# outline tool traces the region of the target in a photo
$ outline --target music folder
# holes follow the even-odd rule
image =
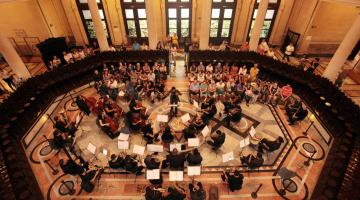
[[[147,150],[151,152],[163,152],[163,146],[162,145],[148,144],[147,145]]]
[[[120,133],[119,137],[118,135],[118,140],[127,141],[128,141],[129,137],[130,134]]]
[[[188,141],[188,146],[191,147],[198,147],[199,145],[199,138],[189,138]]]
[[[168,115],[157,115],[157,121],[160,122],[168,122]]]
[[[126,150],[129,149],[129,142],[127,141],[120,141],[119,139],[118,144],[118,149],[122,150]]]
[[[188,176],[200,175],[201,173],[201,166],[189,166],[187,167],[188,171],[187,172]]]
[[[253,137],[255,136],[256,132],[256,131],[252,125],[251,128],[249,132],[250,136]]]
[[[191,114],[187,113],[182,116],[181,117],[182,122],[185,123],[189,121],[190,119],[190,115]]]
[[[222,155],[223,162],[227,162],[233,160],[234,160],[234,155],[232,151],[228,153]]]
[[[109,152],[108,150],[104,148],[102,151],[103,154],[107,156]]]
[[[160,179],[160,169],[152,169],[154,170],[147,169],[146,172],[146,179],[149,180],[155,180]]]
[[[210,133],[210,128],[206,125],[201,132],[204,138],[205,137]]]
[[[143,155],[145,150],[145,146],[135,145],[134,145],[133,149],[133,153],[140,155]]]
[[[170,146],[170,151],[174,151],[172,150],[176,148],[178,151],[181,151],[181,148],[182,144],[180,143],[174,143],[176,144],[171,143]]]
[[[96,146],[91,143],[89,143],[87,147],[87,150],[93,154],[95,154],[96,150]]]
[[[250,139],[251,138],[247,137],[246,138],[240,141],[240,148],[246,147],[246,146],[250,144]]]
[[[169,180],[172,181],[183,181],[183,171],[169,171]]]

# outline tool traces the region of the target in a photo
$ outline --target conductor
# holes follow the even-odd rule
[[[170,113],[173,115],[171,116],[176,116],[177,114],[178,108],[177,108],[180,101],[179,95],[181,95],[181,92],[174,87],[173,86],[166,96],[165,97],[169,95],[170,95],[170,102],[171,106]]]

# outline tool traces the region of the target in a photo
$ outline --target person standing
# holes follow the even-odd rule
[[[7,71],[3,69],[1,69],[0,74],[0,75],[3,81],[4,80],[10,88],[14,91],[16,90],[16,87],[13,81],[13,80]]]
[[[284,60],[286,59],[288,62],[291,55],[292,57],[292,53],[293,54],[295,49],[292,43],[291,43],[286,47],[283,59]]]

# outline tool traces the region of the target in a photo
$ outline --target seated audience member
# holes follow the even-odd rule
[[[161,130],[161,140],[165,143],[171,143],[173,141],[174,137],[172,133],[172,131],[170,127],[170,126],[167,125],[166,127],[162,127]]]
[[[171,153],[171,154],[167,156],[167,162],[168,162],[170,166],[170,170],[183,170],[184,168],[185,156],[183,153],[178,153],[178,151],[175,147]]]
[[[190,90],[190,100],[191,102],[194,98],[194,100],[198,100],[198,99],[200,95],[200,85],[196,79],[190,84],[189,92]]]
[[[241,171],[235,170],[233,173],[228,171],[222,173],[221,177],[224,182],[227,182],[230,189],[233,192],[242,188],[243,180],[244,176],[239,172]]]
[[[64,60],[65,60],[67,64],[72,63],[73,63],[73,57],[71,53],[66,53],[64,50],[63,54]]]
[[[116,156],[115,154],[112,154],[111,157],[112,158],[108,161],[109,167],[113,169],[124,168],[124,160],[123,156],[119,155],[120,156]]]
[[[278,103],[280,91],[280,89],[277,83],[275,82],[270,86],[269,90],[270,92],[269,99],[269,103],[274,105],[275,107]]]
[[[187,156],[187,161],[189,166],[197,166],[201,165],[202,160],[203,160],[201,155],[199,151],[197,150],[199,149],[194,149],[192,153],[190,152]]]
[[[52,62],[55,68],[57,67],[61,64],[61,60],[58,58],[56,57],[58,56],[54,56]]]
[[[255,66],[251,67],[250,72],[250,80],[252,81],[256,80],[257,76],[259,72],[258,64],[254,64],[254,65]]]
[[[145,199],[148,200],[161,200],[163,199],[161,191],[156,188],[155,186],[151,185],[149,186],[147,186],[145,190]]]
[[[207,141],[207,143],[211,145],[213,149],[213,150],[217,150],[218,149],[222,146],[225,141],[225,137],[226,137],[225,133],[219,130],[215,131],[217,132],[212,133],[210,137]]]
[[[240,157],[241,163],[248,166],[248,168],[253,169],[257,168],[263,165],[264,161],[264,160],[261,153],[257,153],[257,155],[255,156],[251,154],[248,154],[250,155]]]
[[[201,182],[197,182],[197,184],[190,183],[189,186],[189,188],[191,200],[206,200],[206,192],[204,188],[203,187]]]
[[[262,103],[268,103],[269,101],[269,97],[270,93],[269,88],[267,84],[268,83],[263,83],[263,85],[261,85],[260,92],[259,101]]]
[[[77,164],[72,160],[70,159],[65,162],[64,161],[62,158],[59,162],[60,167],[65,174],[78,175],[83,173],[84,169],[83,167]]]
[[[81,111],[87,115],[89,116],[91,112],[89,107],[86,103],[85,97],[81,96],[83,95],[78,95],[80,96],[77,96],[75,101],[76,103],[76,104],[80,110]]]
[[[265,138],[260,141],[259,144],[258,151],[262,154],[264,149],[268,151],[268,152],[272,152],[280,148],[281,145],[284,141],[282,137],[280,135],[276,140],[272,141]]]
[[[165,200],[182,200],[186,198],[186,194],[184,190],[183,192],[183,189],[178,188],[174,187],[169,187],[167,191],[167,195],[166,193],[163,198]]]
[[[280,100],[284,105],[285,107],[288,103],[289,96],[290,97],[292,94],[292,87],[288,84],[284,86],[281,89],[281,94],[280,92],[281,100]]]
[[[247,106],[249,106],[249,104],[252,100],[254,95],[253,92],[252,88],[250,84],[249,83],[246,87],[245,92],[245,96],[244,96],[246,103]]]
[[[136,159],[136,155],[126,155],[124,161],[125,169],[128,171],[133,173],[137,175],[141,175],[142,174],[142,170],[144,167],[140,165],[139,161]]]

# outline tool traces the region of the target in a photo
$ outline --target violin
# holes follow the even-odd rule
[[[97,105],[96,107],[97,100],[93,97],[87,97],[89,98],[84,97],[86,105],[90,108],[91,111],[97,114]]]
[[[146,107],[143,106],[141,102],[142,101],[137,101],[136,106],[135,105],[136,110],[140,110],[140,118],[141,118],[146,115]]]

